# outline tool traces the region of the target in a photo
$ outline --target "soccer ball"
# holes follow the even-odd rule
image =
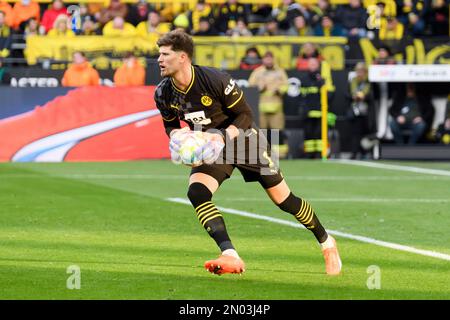
[[[178,154],[183,164],[194,167],[202,164],[202,158],[203,148],[207,142],[202,133],[202,132],[191,131],[185,135],[181,142],[180,147],[178,151]]]

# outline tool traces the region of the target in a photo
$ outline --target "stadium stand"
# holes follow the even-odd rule
[[[290,85],[284,100],[287,134],[294,138],[294,146],[302,143],[303,120],[299,100],[302,74],[306,72],[308,57],[304,52],[310,46],[314,47],[324,69],[322,73],[332,93],[329,102],[337,117],[335,132],[339,133],[339,148],[332,146],[336,153],[351,151],[351,120],[347,117],[350,104],[348,97],[350,77],[356,64],[362,62],[367,65],[388,63],[409,65],[446,64],[450,61],[449,24],[450,0],[273,0],[211,1],[195,0],[166,1],[146,0],[65,0],[20,0],[10,1],[0,0],[0,57],[4,59],[0,71],[8,76],[10,86],[37,86],[39,78],[41,86],[53,85],[62,86],[63,73],[69,67],[74,51],[83,51],[90,63],[99,73],[103,85],[114,86],[114,73],[122,64],[126,55],[131,53],[137,57],[146,70],[145,85],[154,85],[160,81],[155,58],[158,54],[156,42],[161,35],[175,28],[182,28],[193,35],[197,44],[195,55],[196,63],[226,69],[245,86],[251,70],[240,66],[247,49],[254,47],[261,55],[268,51],[272,51],[278,64],[289,73]],[[396,83],[372,83],[375,110],[371,112],[378,127],[376,135],[371,138],[393,147],[393,137],[387,124]],[[439,134],[445,119],[445,106],[448,100],[448,81],[439,81],[422,85],[430,91],[434,115],[427,124],[428,131],[419,139],[419,143],[435,145],[444,143]],[[298,151],[291,153],[292,157],[303,156]]]

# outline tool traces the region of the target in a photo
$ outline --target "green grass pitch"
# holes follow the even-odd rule
[[[247,271],[242,276],[234,275],[214,276],[203,268],[204,261],[216,257],[219,253],[214,242],[202,228],[190,206],[168,201],[169,197],[186,198],[188,167],[174,165],[168,161],[143,161],[110,163],[0,164],[0,299],[450,299],[450,261],[392,249],[341,237],[337,238],[343,264],[343,274],[337,277],[325,276],[323,258],[312,234],[306,230],[235,215],[223,213],[231,238],[247,265]],[[309,200],[327,229],[358,235],[450,255],[450,176],[443,176],[363,167],[333,162],[309,161],[283,161],[280,166],[293,192]],[[232,178],[225,182],[213,198],[218,206],[240,210],[291,221],[296,220],[272,204],[258,184],[245,184],[237,169]],[[80,266],[81,274],[81,289],[69,290],[65,284],[71,275],[66,269],[72,265]],[[368,289],[367,282],[372,275],[368,266],[378,266],[380,271],[380,289]],[[407,163],[412,166],[450,171],[449,163]]]

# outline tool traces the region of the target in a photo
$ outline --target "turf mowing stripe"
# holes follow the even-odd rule
[[[345,238],[389,248],[397,250],[436,258],[444,260],[450,261],[450,255],[438,252],[420,249],[408,246],[392,243],[371,238],[332,230],[327,230],[330,234]],[[262,220],[293,227],[306,229],[305,227],[297,222],[290,221],[257,214],[244,211],[216,206],[220,211],[241,216]],[[191,205],[190,201],[180,198],[167,198],[166,200],[173,202],[184,204]]]
[[[320,181],[397,181],[412,181],[443,180],[448,178],[444,176],[439,177],[433,176],[396,176],[348,176],[297,176],[293,175],[289,176],[289,180]],[[53,177],[77,179],[118,180],[134,180],[157,179],[187,180],[185,175],[153,174],[51,174],[45,176]],[[34,174],[2,174],[1,178],[42,178],[44,175]],[[229,179],[235,180],[239,180],[242,178],[238,176],[233,176]]]
[[[416,173],[436,175],[446,176],[450,176],[450,171],[433,169],[422,168],[416,167],[396,165],[386,164],[381,163],[369,162],[354,160],[345,160],[339,159],[341,160],[331,160],[331,162],[336,163],[347,164],[352,165],[356,165],[375,168],[391,170],[403,171]]]
[[[450,199],[431,199],[433,198],[428,199],[406,198],[308,198],[307,201],[324,202],[377,202],[375,203],[382,202],[398,202],[419,203],[446,203],[450,202]],[[233,197],[231,201],[267,201],[267,198],[237,198]],[[216,200],[226,201],[228,199],[217,197]]]

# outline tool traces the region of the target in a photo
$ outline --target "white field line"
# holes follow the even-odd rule
[[[375,168],[391,170],[402,171],[417,173],[435,175],[446,176],[450,176],[450,171],[433,169],[423,168],[418,167],[406,166],[388,164],[372,162],[361,161],[353,160],[344,160],[331,160],[331,162],[343,164],[355,165]]]
[[[342,232],[333,230],[327,230],[328,233],[340,237],[376,245],[389,248],[396,250],[403,251],[436,258],[448,261],[450,261],[450,255],[438,252],[420,249],[412,247],[379,240],[371,238]],[[289,221],[244,211],[216,206],[220,211],[232,214],[251,218],[288,226],[305,229],[304,226],[297,222]],[[177,203],[191,205],[188,200],[180,198],[167,198],[166,200]]]

